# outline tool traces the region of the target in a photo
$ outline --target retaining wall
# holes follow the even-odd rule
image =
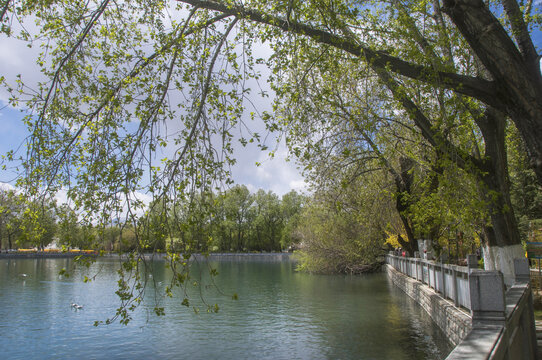
[[[210,253],[207,258],[208,260],[217,261],[247,261],[270,262],[279,262],[291,260],[292,253]],[[193,254],[194,257],[199,260],[206,258],[199,254]]]
[[[471,267],[458,270],[467,274],[468,286],[465,290],[453,285],[456,289],[452,292],[456,305],[459,293],[469,297],[464,303],[467,308],[454,306],[452,302],[441,297],[440,293],[448,296],[445,286],[438,287],[437,274],[439,268],[442,278],[446,271],[444,266],[414,259],[400,258],[391,254],[386,257],[386,271],[392,282],[420,304],[456,346],[446,360],[468,359],[473,360],[533,360],[537,358],[537,348],[531,287],[529,282],[530,274],[528,262],[526,258],[514,260],[515,283],[507,289],[504,285],[502,272],[481,270]],[[433,269],[433,282],[427,281],[425,276],[419,277],[419,267]],[[470,315],[463,310],[469,310]]]
[[[397,271],[391,265],[385,264],[385,272],[394,285],[398,287],[414,300],[430,315],[433,320],[446,335],[447,337],[454,346],[458,345],[468,334],[472,329],[472,319],[469,314],[455,307],[451,301],[444,299],[432,289],[428,286]]]

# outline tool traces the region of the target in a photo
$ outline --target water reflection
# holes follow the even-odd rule
[[[251,262],[223,262],[201,263],[192,269],[192,275],[203,287],[187,287],[193,304],[205,308],[198,295],[211,304],[218,303],[221,309],[218,314],[195,313],[180,304],[184,296],[179,289],[173,298],[164,298],[161,293],[170,280],[171,271],[161,262],[153,262],[144,305],[135,313],[133,321],[126,327],[117,324],[95,328],[91,325],[96,320],[102,320],[115,314],[118,300],[115,296],[118,262],[113,260],[101,260],[88,270],[76,268],[69,278],[57,275],[62,268],[72,269],[73,263],[68,259],[40,259],[36,260],[0,260],[0,307],[4,312],[0,325],[0,348],[5,349],[6,358],[92,358],[253,359],[442,359],[450,350],[450,346],[426,314],[400,291],[390,286],[382,274],[358,277],[342,276],[318,276],[296,273],[291,263]],[[156,302],[165,307],[166,317],[157,317],[151,314]],[[220,274],[215,280],[218,287],[209,286],[213,280],[208,274],[208,266],[216,268]],[[82,283],[83,276],[98,274],[96,281],[86,284]],[[71,307],[72,302],[83,305],[85,309],[77,311]],[[239,294],[238,302],[230,298],[233,293]]]

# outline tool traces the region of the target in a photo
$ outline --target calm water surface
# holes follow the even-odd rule
[[[69,278],[58,276],[60,269],[73,267],[73,261],[68,259],[2,259],[0,263],[0,358],[5,359],[304,359],[443,359],[451,349],[444,336],[428,317],[414,302],[388,283],[383,273],[358,277],[344,276],[319,276],[296,273],[291,262],[224,261],[194,266],[193,273],[203,286],[189,290],[193,304],[203,306],[198,300],[200,289],[204,299],[211,304],[219,303],[219,314],[207,314],[204,309],[198,314],[181,304],[182,296],[180,292],[172,299],[164,299],[151,288],[154,283],[159,290],[164,288],[170,273],[162,261],[154,262],[144,303],[134,314],[134,318],[126,327],[119,324],[93,327],[94,320],[103,320],[114,315],[119,303],[116,295],[118,260],[101,259],[88,270],[76,267]],[[155,317],[151,312],[156,300],[165,307],[166,317]],[[217,269],[220,275],[214,279],[218,287],[209,286],[208,264]],[[97,274],[96,281],[83,283],[83,277]],[[73,310],[71,303],[83,304],[83,310]],[[232,293],[238,293],[239,301],[231,300]]]

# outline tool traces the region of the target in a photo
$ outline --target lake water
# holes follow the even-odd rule
[[[292,262],[222,261],[198,264],[193,269],[194,277],[200,280],[200,287],[188,290],[195,305],[201,290],[204,301],[221,306],[218,313],[206,313],[204,307],[199,314],[181,304],[183,295],[178,291],[173,298],[164,299],[149,286],[142,306],[136,310],[133,320],[126,326],[118,324],[94,327],[93,322],[113,316],[119,303],[116,295],[118,260],[101,259],[88,270],[77,267],[69,278],[58,276],[61,268],[72,269],[72,259],[2,259],[0,263],[0,359],[288,359],[444,359],[452,347],[422,309],[399,290],[389,284],[384,274],[360,276],[325,276],[296,273]],[[169,273],[164,261],[155,261],[150,283],[162,290],[169,279]],[[215,279],[218,288],[209,285],[207,271],[199,271],[198,267],[206,269],[209,264],[220,273]],[[156,300],[165,308],[166,316],[158,317],[151,313]],[[96,281],[84,283],[82,277],[96,275]],[[71,308],[72,303],[82,304],[82,311]],[[231,299],[234,293],[238,294],[238,301]]]

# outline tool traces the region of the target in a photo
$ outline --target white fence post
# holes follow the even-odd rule
[[[447,297],[446,291],[445,272],[444,264],[442,262],[442,257],[441,260],[440,264],[441,284],[441,294],[442,294],[444,299],[448,298]]]
[[[477,256],[473,254],[469,254],[468,256],[467,254],[467,266],[469,270],[469,274],[471,270],[472,269],[477,269],[478,267],[478,263]]]
[[[528,259],[524,258],[520,259],[514,259],[515,283],[523,283],[530,282],[530,272]]]
[[[469,284],[471,307],[471,312],[473,321],[473,325],[477,323],[492,324],[502,324],[506,321],[505,305],[506,307],[503,274],[499,271],[493,271],[473,269],[469,275]]]

